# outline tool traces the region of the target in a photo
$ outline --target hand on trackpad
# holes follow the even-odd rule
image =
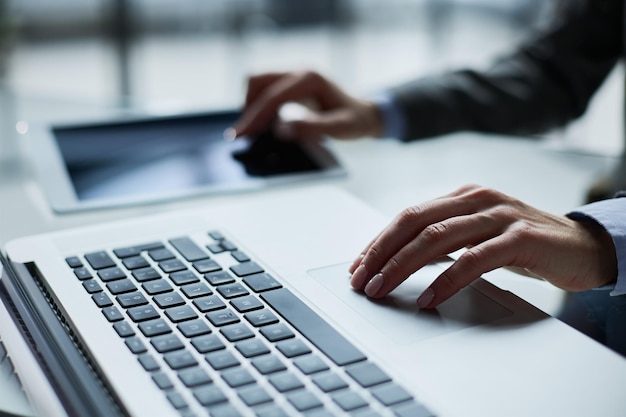
[[[399,344],[410,344],[426,339],[466,328],[484,324],[509,316],[511,312],[493,300],[470,286],[465,288],[433,310],[420,310],[416,303],[416,298],[442,271],[441,266],[436,264],[427,265],[403,283],[384,299],[374,300],[352,289],[346,277],[350,262],[308,271],[309,275],[326,287],[330,292]]]

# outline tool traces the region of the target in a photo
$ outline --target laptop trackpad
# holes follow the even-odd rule
[[[481,325],[509,316],[512,312],[472,287],[467,287],[445,302],[434,310],[421,310],[417,307],[416,300],[419,295],[443,270],[440,265],[432,264],[421,269],[383,299],[377,300],[369,299],[363,294],[352,289],[347,278],[349,263],[345,263],[308,271],[309,275],[326,287],[330,292],[399,344],[410,344],[433,337],[470,327]]]

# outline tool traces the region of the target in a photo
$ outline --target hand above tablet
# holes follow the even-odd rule
[[[417,270],[439,257],[464,248],[469,248],[417,299],[421,308],[434,308],[484,273],[500,267],[522,268],[528,274],[542,278],[563,289],[577,291],[590,289],[615,281],[617,277],[617,262],[616,249],[611,236],[602,226],[589,218],[577,220],[544,212],[494,190],[475,186],[465,186],[450,194],[406,209],[369,244],[350,268],[352,286],[373,298],[384,297]],[[380,136],[384,128],[380,113],[373,103],[351,97],[321,75],[307,71],[303,72],[266,74],[250,77],[244,112],[232,131],[236,137],[254,134],[272,126],[279,137],[286,139],[316,140],[325,135],[341,139]],[[281,106],[289,102],[306,103],[312,110],[306,117],[293,121],[281,121],[277,116]]]

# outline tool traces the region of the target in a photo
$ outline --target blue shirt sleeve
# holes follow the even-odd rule
[[[605,228],[605,230],[612,236],[616,251],[618,274],[617,280],[610,294],[612,296],[622,295],[626,294],[626,198],[616,198],[593,203],[580,207],[568,214],[568,218],[577,219],[587,218],[593,220]]]
[[[401,109],[399,104],[392,93],[387,91],[383,91],[369,98],[379,109],[383,122],[383,137],[388,138],[403,138],[406,130],[406,125],[405,114]]]

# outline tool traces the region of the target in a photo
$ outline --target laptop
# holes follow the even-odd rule
[[[415,298],[451,262],[447,257],[424,267],[383,300],[371,300],[350,288],[347,267],[365,245],[389,220],[343,190],[323,185],[232,196],[195,210],[175,212],[23,238],[8,243],[2,252],[2,329],[13,323],[13,334],[0,335],[35,415],[49,416],[259,416],[357,416],[439,416],[620,415],[626,408],[626,400],[615,392],[626,384],[626,361],[510,293],[480,279],[431,312],[416,307]]]

